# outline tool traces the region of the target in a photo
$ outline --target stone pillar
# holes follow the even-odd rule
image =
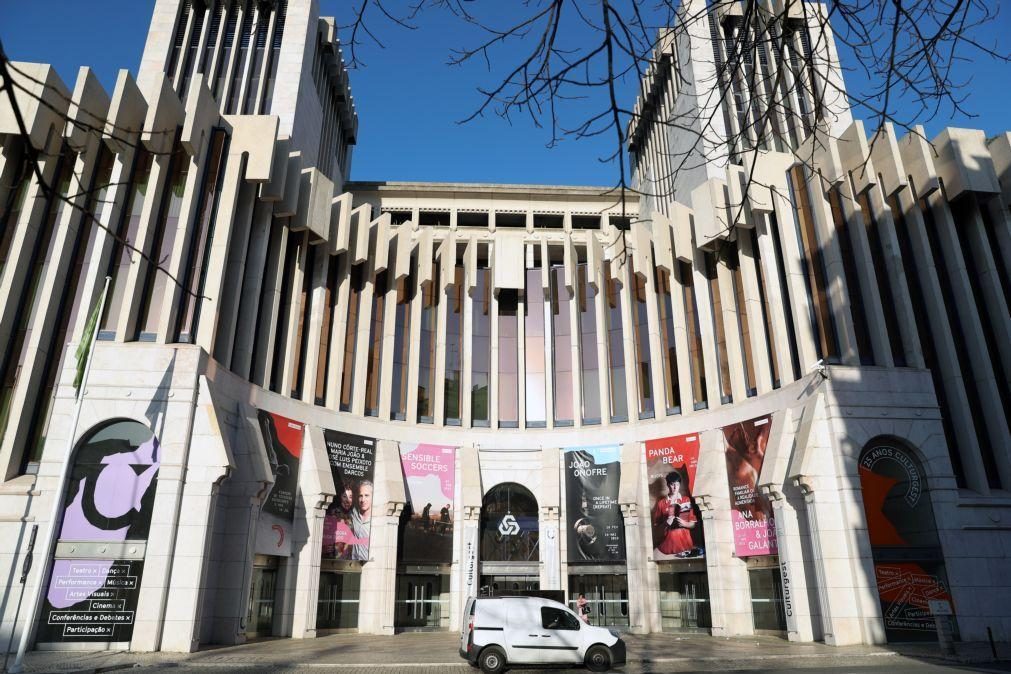
[[[717,509],[713,497],[696,495],[696,502],[700,507],[706,539],[706,562],[709,587],[713,636],[736,636],[753,634],[754,630],[750,601],[750,585],[746,563],[734,555],[733,530],[729,507]]]
[[[766,488],[766,494],[771,500],[774,513],[783,596],[788,638],[790,641],[809,642],[814,641],[819,617],[813,614],[812,604],[808,602],[809,590],[804,555],[804,546],[798,513],[781,491]]]
[[[478,566],[480,529],[479,528],[481,507],[463,506],[463,527],[461,565],[460,583],[461,585],[459,606],[460,610],[455,613],[462,616],[462,610],[465,606],[468,598],[476,596],[480,583],[480,579]]]
[[[373,516],[369,556],[369,561],[363,565],[360,588],[359,633],[393,635],[394,627],[397,564],[397,542],[400,517],[406,500],[398,443],[381,439],[377,443],[374,503],[386,506],[380,511],[376,506],[374,510],[383,514]]]
[[[642,536],[639,510],[636,503],[620,503],[624,521],[627,564],[627,573],[630,631],[634,633],[649,633],[647,600],[646,558]]]
[[[540,578],[541,588],[545,590],[564,590],[561,581],[560,550],[560,508],[555,504],[554,506],[541,506],[539,547],[541,564],[540,571]]]

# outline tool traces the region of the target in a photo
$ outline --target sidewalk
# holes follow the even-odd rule
[[[407,633],[391,636],[344,634],[306,640],[272,639],[231,647],[209,647],[194,654],[109,652],[32,652],[25,661],[29,672],[98,672],[135,667],[179,667],[292,669],[307,668],[371,668],[375,671],[398,667],[423,668],[427,665],[438,671],[469,667],[457,656],[458,640],[456,633]],[[702,635],[651,634],[647,635],[625,635],[630,665],[648,665],[664,671],[717,670],[798,666],[802,663],[816,663],[820,667],[851,667],[874,662],[887,662],[889,658],[939,662],[944,660],[935,644],[834,647],[819,643],[793,643],[774,637],[747,637],[721,638]],[[988,644],[959,644],[959,653],[951,662],[990,662],[992,658]],[[998,653],[1002,658],[1011,660],[1011,646],[1003,643]]]

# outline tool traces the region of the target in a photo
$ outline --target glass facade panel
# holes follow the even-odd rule
[[[112,253],[108,274],[111,278],[109,291],[100,326],[99,338],[114,339],[116,322],[119,316],[124,294],[127,274],[135,256],[135,252],[123,245],[122,241],[136,242],[145,198],[147,194],[152,164],[153,156],[142,148],[138,148],[131,180],[129,201],[122,213],[122,219],[117,230],[118,239]]]
[[[661,342],[662,370],[664,377],[667,410],[669,414],[680,413],[682,404],[681,399],[676,352],[676,340],[673,315],[672,281],[669,272],[663,269],[656,269],[656,275],[658,307],[658,316]]]
[[[635,272],[630,260],[630,266],[633,291],[632,295],[633,305],[633,324],[636,361],[636,373],[638,389],[638,414],[640,419],[655,417],[655,406],[651,369],[647,302],[646,279]]]
[[[497,297],[498,309],[498,391],[499,425],[503,427],[516,427],[518,422],[518,294],[515,290],[502,289]]]
[[[170,264],[177,232],[179,228],[182,205],[189,171],[190,159],[177,142],[170,163],[169,176],[155,228],[151,249],[154,259],[166,266]],[[142,320],[137,323],[141,339],[149,338],[153,339],[157,331],[167,290],[171,282],[166,275],[145,260],[141,260],[145,270],[144,290],[141,297],[143,302],[141,313]]]
[[[296,348],[293,365],[294,379],[290,397],[301,399],[304,382],[308,344],[311,309],[312,280],[318,255],[318,246],[310,245],[305,250],[305,260],[302,272],[302,286],[296,309],[298,313],[298,322],[296,330]]]
[[[491,272],[485,264],[478,267],[473,295],[472,320],[472,351],[469,359],[472,370],[471,393],[471,405],[472,425],[477,426],[487,426],[490,422],[491,332],[491,314],[492,310],[491,291]]]
[[[397,296],[395,308],[395,326],[393,364],[391,396],[391,417],[398,420],[406,420],[408,375],[410,362],[411,318],[411,306],[415,293],[415,279],[413,267],[407,277],[398,280]]]
[[[551,269],[550,283],[552,331],[552,359],[554,402],[554,425],[571,425],[574,418],[573,394],[572,324],[570,312],[572,300],[564,282],[564,266],[554,265]]]
[[[462,415],[462,371],[464,352],[463,318],[465,290],[464,267],[458,264],[454,270],[453,283],[446,288],[446,332],[445,351],[444,412],[445,424],[459,425]]]
[[[366,380],[366,398],[364,411],[367,416],[378,416],[379,410],[381,383],[380,377],[383,339],[383,327],[385,315],[388,273],[384,270],[376,275],[375,279],[369,340]]]
[[[597,346],[597,324],[596,311],[597,291],[588,279],[587,265],[584,263],[577,266],[577,276],[578,284],[577,295],[579,318],[580,361],[582,404],[582,420],[584,424],[598,424],[601,420],[600,381],[600,367]]]
[[[434,407],[436,357],[435,353],[437,341],[436,337],[438,304],[438,291],[439,283],[438,266],[433,261],[432,281],[422,287],[420,326],[419,359],[419,373],[417,395],[417,409],[418,421],[422,423],[433,423]]]
[[[365,265],[357,265],[351,269],[347,320],[346,324],[340,400],[339,406],[341,411],[351,411],[354,391],[356,353],[356,342],[362,310],[361,296],[366,280]]]
[[[323,306],[323,314],[321,322],[314,398],[317,405],[325,405],[328,386],[330,358],[330,345],[339,294],[340,265],[344,262],[336,256],[329,256],[327,260],[328,266]]]
[[[622,314],[622,284],[620,279],[613,277],[611,262],[606,262],[605,267],[606,299],[605,316],[607,335],[607,350],[610,384],[610,409],[612,421],[628,421],[627,388],[625,373],[625,365]]]
[[[526,425],[530,427],[543,427],[546,423],[546,371],[545,348],[545,306],[540,267],[526,270],[526,290],[524,302],[525,378],[525,397]]]
[[[678,273],[682,288],[683,299],[685,307],[686,325],[689,349],[689,360],[691,364],[694,409],[704,409],[708,406],[705,364],[703,357],[703,349],[697,307],[695,300],[692,268],[690,264],[683,261],[678,261]]]

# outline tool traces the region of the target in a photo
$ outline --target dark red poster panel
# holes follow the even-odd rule
[[[736,556],[743,557],[775,555],[778,551],[775,523],[770,501],[758,491],[758,482],[765,456],[772,422],[771,414],[724,427],[725,455],[728,477]]]

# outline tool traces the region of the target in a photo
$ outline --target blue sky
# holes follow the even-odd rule
[[[360,131],[352,168],[353,180],[399,180],[608,185],[617,180],[617,166],[600,161],[614,150],[614,135],[580,140],[565,140],[549,149],[550,131],[537,127],[525,116],[508,123],[493,114],[459,125],[482,100],[475,87],[492,81],[482,62],[457,68],[446,65],[451,50],[473,40],[459,34],[461,23],[442,12],[432,12],[421,17],[418,30],[407,30],[376,22],[387,48],[366,43],[359,55],[367,65],[352,72],[352,91],[359,111]],[[80,65],[91,65],[111,93],[118,70],[125,67],[136,73],[154,0],[0,0],[0,38],[11,59],[52,63],[70,87]],[[989,136],[1011,128],[1011,66],[982,58],[961,66],[960,79],[966,82],[964,106],[976,116],[971,118],[943,113],[926,125],[929,137],[947,125],[983,128]],[[1006,7],[1004,14],[976,34],[978,41],[1010,51],[1006,35],[1011,26],[1011,14]],[[322,14],[337,14],[339,24],[348,0],[320,0]],[[566,112],[570,121],[587,109],[599,109],[599,99],[570,103]],[[518,41],[507,46],[495,63],[504,63],[529,47]],[[618,84],[624,104],[631,105],[637,86],[631,78]],[[492,18],[505,18],[506,4],[498,0],[490,11]],[[848,67],[846,52],[842,54],[844,68]],[[573,39],[588,37],[574,33]]]

